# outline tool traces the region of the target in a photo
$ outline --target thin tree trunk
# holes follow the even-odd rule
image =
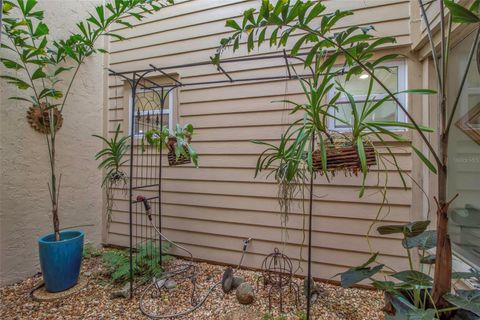
[[[447,170],[445,166],[439,169],[438,183],[439,181],[439,199],[437,205],[437,236],[436,257],[433,292],[433,299],[437,308],[441,308],[446,307],[446,303],[443,297],[446,293],[451,293],[452,271],[452,257],[451,242],[448,233],[448,212],[449,204],[446,200],[446,178]]]

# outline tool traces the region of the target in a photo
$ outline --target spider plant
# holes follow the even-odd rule
[[[106,203],[107,231],[110,224],[114,198],[114,188],[119,187],[126,187],[128,176],[121,168],[128,160],[123,160],[129,148],[128,144],[130,137],[128,136],[120,137],[121,129],[120,123],[116,128],[114,136],[110,139],[97,135],[92,135],[95,137],[103,141],[106,146],[95,155],[95,160],[102,160],[98,166],[99,169],[105,170],[105,176],[102,182],[102,186],[105,190],[106,194]]]

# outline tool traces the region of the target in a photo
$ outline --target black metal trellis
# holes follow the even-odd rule
[[[193,82],[183,82],[171,75],[171,70],[210,65],[215,66],[209,61],[163,67],[158,67],[152,64],[146,69],[119,72],[109,69],[111,76],[117,76],[123,78],[130,85],[131,91],[130,122],[131,137],[130,160],[129,206],[129,234],[130,256],[130,294],[133,298],[134,290],[134,261],[138,257],[134,255],[134,251],[149,241],[156,243],[160,249],[157,253],[161,264],[162,262],[161,239],[148,225],[142,201],[136,200],[139,193],[152,195],[145,198],[153,205],[151,211],[156,213],[153,223],[161,232],[162,228],[162,163],[163,157],[161,147],[158,152],[153,148],[146,148],[142,155],[139,144],[140,139],[135,139],[135,132],[146,131],[152,128],[162,129],[165,103],[169,93],[176,88],[216,84],[301,79],[313,77],[314,71],[309,67],[310,73],[298,75],[292,73],[289,63],[289,59],[295,59],[303,64],[302,54],[295,56],[288,55],[284,49],[282,55],[278,53],[222,60],[217,66],[217,72],[225,75],[226,79],[220,80]],[[231,63],[243,63],[262,60],[273,60],[274,58],[283,61],[287,69],[288,75],[245,78],[234,78],[222,67]],[[312,216],[313,208],[313,173],[312,171],[310,185],[308,239],[307,302],[306,311],[307,319],[310,319],[311,265]],[[145,112],[137,104],[138,88],[144,91],[153,92],[158,98],[161,113]],[[159,83],[147,77],[148,75],[165,77],[170,80],[171,84]],[[316,137],[312,135],[312,148]],[[151,179],[157,180],[152,184]],[[142,122],[139,118],[145,118]],[[157,252],[152,252],[154,256]]]

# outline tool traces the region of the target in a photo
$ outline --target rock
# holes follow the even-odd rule
[[[90,271],[88,271],[84,273],[85,276],[90,277],[92,274],[92,272]]]
[[[232,286],[231,284],[232,289],[237,289],[240,285],[241,284],[245,282],[245,279],[242,277],[235,277],[237,276],[233,277]]]
[[[242,282],[238,287],[236,291],[236,296],[239,303],[244,304],[251,304],[254,300],[255,297],[253,288],[249,283],[245,282]]]
[[[175,280],[173,279],[169,279],[165,282],[164,286],[166,286],[164,287],[170,290],[175,289],[177,286],[177,284]]]
[[[166,279],[159,279],[157,280],[156,278],[155,282],[155,286],[156,284],[157,289],[161,289],[165,284],[166,283]]]
[[[231,291],[232,290],[233,274],[233,270],[231,267],[227,267],[229,268],[225,269],[222,279],[222,289],[224,293],[227,293]]]
[[[118,298],[122,297],[125,298],[129,298],[130,296],[130,283],[126,283],[121,289],[113,291],[111,294],[111,298]]]

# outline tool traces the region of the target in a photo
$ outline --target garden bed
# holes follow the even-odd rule
[[[0,319],[147,319],[139,310],[138,294],[132,299],[118,298],[112,299],[112,293],[116,288],[111,284],[107,269],[102,262],[102,257],[92,257],[84,260],[81,274],[89,279],[88,285],[77,293],[64,299],[51,302],[37,302],[31,299],[30,291],[41,282],[41,276],[37,275],[16,284],[0,289]],[[267,317],[268,311],[268,302],[267,293],[260,284],[257,291],[256,283],[261,273],[255,271],[239,270],[236,275],[241,276],[255,288],[256,298],[254,303],[250,305],[239,305],[234,292],[224,295],[220,287],[216,287],[203,306],[193,313],[178,319],[220,319],[224,320],[263,319],[267,320],[302,319],[302,312],[293,311],[294,302],[287,297],[284,303],[284,311],[288,312],[284,318]],[[318,283],[322,292],[319,299],[313,305],[312,319],[342,319],[346,320],[375,319],[384,319],[381,310],[384,303],[382,292],[359,289],[344,289],[334,285],[323,283]],[[210,287],[221,279],[224,267],[205,263],[198,263],[198,290],[203,293]],[[172,291],[173,296],[158,303],[170,303],[178,309],[187,308],[189,304],[189,297],[187,293],[183,294],[178,288]],[[303,286],[301,279],[296,279],[302,291]],[[274,300],[274,311],[279,306]]]

